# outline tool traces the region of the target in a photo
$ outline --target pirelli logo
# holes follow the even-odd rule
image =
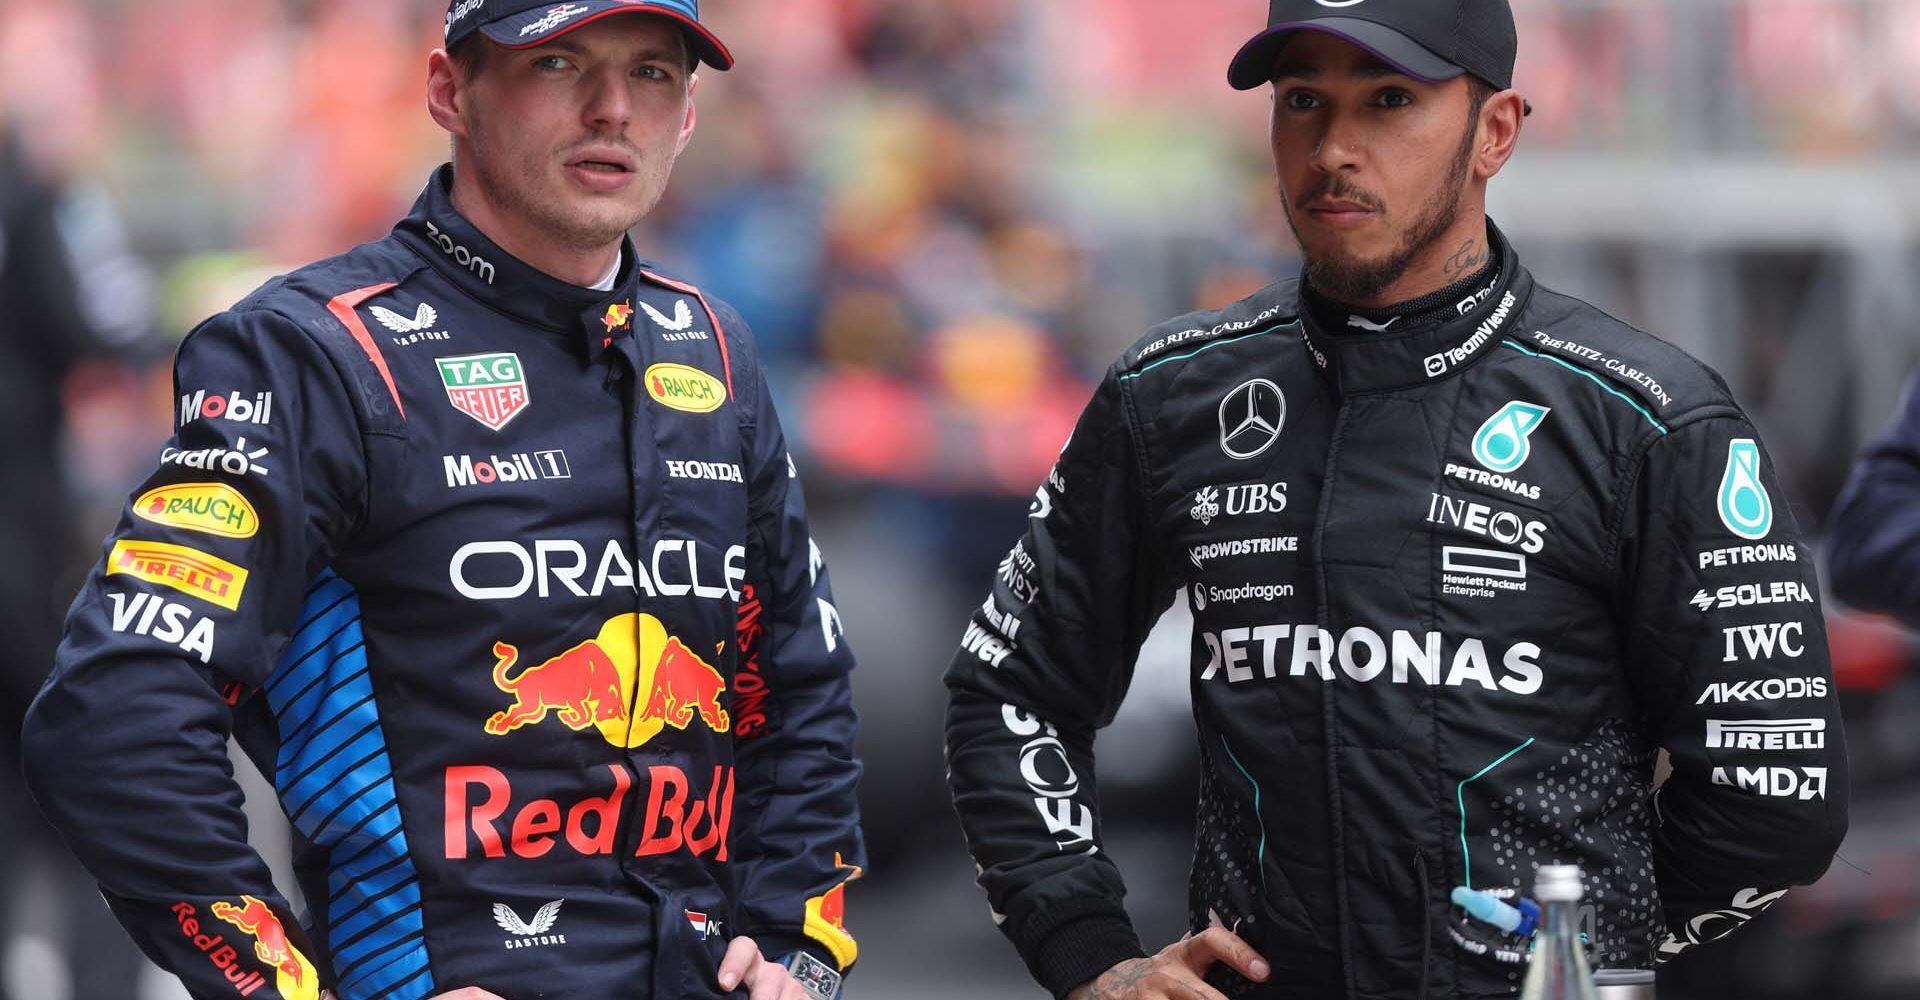
[[[1706,723],[1706,746],[1711,749],[1729,749],[1763,751],[1825,749],[1826,719],[1742,720],[1736,721],[1708,719]]]
[[[168,587],[226,609],[236,610],[243,593],[248,574],[246,569],[190,547],[166,543],[123,539],[116,542],[107,560],[106,575],[125,574],[153,583]]]

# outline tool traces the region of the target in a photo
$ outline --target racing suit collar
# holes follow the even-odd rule
[[[609,304],[632,300],[635,277],[649,266],[637,256],[630,237],[622,242],[623,271],[611,291],[596,291],[559,280],[516,259],[480,231],[456,210],[451,202],[452,164],[444,164],[434,173],[408,216],[395,227],[394,237],[417,252],[425,262],[474,299],[526,323],[559,331],[597,330]]]
[[[1301,309],[1302,331],[1316,365],[1341,393],[1381,392],[1413,387],[1452,375],[1491,354],[1498,341],[1508,335],[1531,294],[1534,284],[1505,235],[1489,220],[1488,237],[1498,260],[1497,277],[1485,290],[1463,299],[1456,307],[1457,317],[1438,324],[1404,332],[1366,333],[1325,331],[1315,320],[1311,310]]]

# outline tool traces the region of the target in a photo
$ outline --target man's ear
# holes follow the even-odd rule
[[[428,56],[426,102],[430,117],[444,130],[457,139],[468,138],[468,129],[464,113],[466,102],[470,99],[467,86],[459,67],[445,49],[437,49]]]
[[[677,140],[675,152],[676,157],[684,151],[694,134],[697,123],[697,114],[694,95],[700,80],[699,74],[695,73],[689,79],[685,115]]]
[[[1523,127],[1527,104],[1516,90],[1509,89],[1498,93],[1488,99],[1480,114],[1479,129],[1479,145],[1475,152],[1474,166],[1476,174],[1483,179],[1490,179],[1502,170],[1515,151]]]

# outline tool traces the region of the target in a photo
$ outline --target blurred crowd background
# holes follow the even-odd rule
[[[864,946],[851,997],[1040,997],[992,926],[947,804],[939,753],[944,663],[1095,380],[1122,349],[1159,319],[1238,298],[1297,268],[1264,147],[1268,97],[1226,88],[1225,64],[1266,13],[1258,0],[711,0],[706,16],[741,59],[734,72],[704,74],[698,133],[661,208],[637,235],[645,252],[738,306],[762,340],[857,653],[871,874],[850,892],[849,924]],[[0,0],[0,481],[15,507],[0,523],[1,750],[49,663],[58,620],[107,529],[169,432],[169,355],[181,335],[271,275],[385,233],[447,150],[423,109],[424,54],[436,45],[446,4],[424,0]],[[1492,212],[1540,278],[1676,342],[1722,371],[1764,431],[1798,520],[1816,540],[1852,456],[1888,417],[1920,346],[1920,0],[1514,0],[1522,39],[1517,85],[1535,105],[1517,159],[1494,184]],[[1831,606],[1829,624],[1853,759],[1854,829],[1833,871],[1725,944],[1700,950],[1662,973],[1662,1000],[1920,997],[1920,685],[1913,639],[1890,623]],[[1185,611],[1175,606],[1145,652],[1126,711],[1099,744],[1107,823],[1150,948],[1180,933],[1196,768],[1187,713]],[[9,760],[0,760],[0,995],[10,1000],[157,1000],[185,996],[140,960],[61,849],[41,830]],[[254,785],[255,838],[284,864],[284,834],[264,785]]]

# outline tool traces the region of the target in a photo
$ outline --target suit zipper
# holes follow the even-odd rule
[[[1422,954],[1418,1000],[1427,1000],[1430,988],[1430,969],[1433,945],[1433,922],[1434,904],[1431,898],[1432,887],[1424,850],[1416,850],[1414,857],[1414,866],[1418,883],[1418,897],[1422,914]]]

